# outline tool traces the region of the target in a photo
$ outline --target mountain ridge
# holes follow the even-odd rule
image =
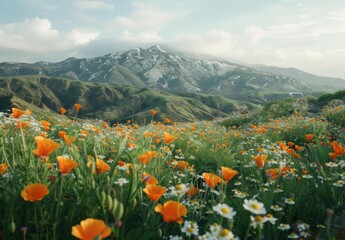
[[[324,89],[305,82],[303,80],[265,72],[246,66],[221,60],[217,60],[163,48],[157,44],[147,49],[137,48],[116,52],[93,58],[79,58],[71,57],[56,63],[41,62],[33,63],[0,63],[0,76],[35,75],[42,75],[56,77],[61,77],[89,82],[116,83],[141,88],[147,87],[156,90],[174,93],[202,93],[237,100],[243,100],[255,103],[263,103],[269,100],[297,95],[316,95]]]
[[[284,75],[288,77],[296,77],[302,79],[310,84],[313,84],[318,86],[325,87],[330,86],[334,88],[334,89],[345,88],[345,79],[341,78],[332,77],[320,76],[310,73],[304,71],[293,67],[285,68],[275,66],[271,66],[260,64],[256,64],[252,65],[249,65],[256,69],[261,71],[268,72],[274,74],[279,74]]]

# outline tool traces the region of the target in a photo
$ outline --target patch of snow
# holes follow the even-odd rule
[[[255,77],[253,77],[249,79],[246,84],[248,86],[251,81],[257,78]]]
[[[159,52],[163,53],[167,53],[167,51],[162,49],[159,45],[155,45],[151,47],[147,50],[150,52],[155,53]]]
[[[165,83],[163,84],[162,85],[163,88],[168,88],[168,83],[163,77],[163,79]]]
[[[157,82],[162,76],[163,75],[161,69],[155,68],[155,67],[151,69],[144,74],[149,80],[148,82]]]
[[[97,77],[101,74],[100,72],[96,72],[92,74],[91,75],[88,80],[89,81],[91,81]]]
[[[304,96],[302,92],[291,92],[289,93],[292,98],[293,96],[294,95],[299,95]]]

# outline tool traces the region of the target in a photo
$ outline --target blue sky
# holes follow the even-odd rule
[[[196,0],[149,0],[145,1],[129,0],[2,0],[0,11],[0,62],[9,61],[35,62],[41,60],[54,62],[63,60],[71,56],[78,57],[92,57],[135,47],[148,47],[154,44],[160,44],[174,49],[211,55],[233,61],[248,63],[258,63],[286,67],[295,67],[315,74],[345,78],[345,0]]]

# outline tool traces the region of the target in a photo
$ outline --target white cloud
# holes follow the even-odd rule
[[[229,32],[222,29],[213,29],[203,34],[191,33],[181,33],[177,35],[176,39],[173,44],[175,47],[189,51],[194,52],[228,58],[232,54],[236,51],[235,47],[238,40],[238,36],[235,36]]]
[[[22,22],[0,25],[0,50],[5,51],[12,50],[14,55],[19,55],[19,53],[27,57],[32,56],[36,56],[42,54],[50,54],[53,56],[58,51],[65,54],[74,48],[79,45],[86,44],[96,39],[99,34],[97,31],[90,29],[74,29],[69,32],[60,32],[52,27],[50,20],[35,17],[31,19],[26,19]],[[0,59],[1,60],[5,61],[8,59]],[[4,58],[7,56],[0,56],[0,57]]]
[[[105,1],[97,0],[77,0],[75,4],[78,9],[83,10],[113,10],[114,8],[114,6],[110,4],[103,2]]]
[[[252,26],[247,26],[244,33],[247,40],[252,44],[254,44],[258,42],[265,34],[265,30],[255,25],[250,25]]]
[[[285,24],[269,26],[266,31],[267,33],[267,37],[274,38],[291,38],[296,37],[296,33],[301,34],[301,33],[305,34],[305,30],[314,26],[318,24],[314,21],[308,21],[310,22],[306,22],[291,24]]]
[[[160,9],[155,5],[147,3],[134,3],[133,6],[134,10],[126,17],[123,16],[117,17],[109,24],[109,27],[114,28],[122,28],[134,30],[143,30],[143,28],[149,28],[154,29],[159,28],[163,26],[168,23],[175,21],[177,19],[181,18],[182,14],[181,12],[178,12],[172,9]]]
[[[98,37],[99,33],[92,30],[84,29],[75,29],[68,33],[68,37],[66,37],[76,45],[82,45],[92,41]]]
[[[50,40],[55,38],[59,35],[58,31],[52,28],[51,22],[47,19],[42,19],[35,17],[37,18],[30,19],[26,19],[22,22],[18,23],[12,23],[4,25],[0,25],[4,32],[20,38],[24,38],[30,40]]]
[[[312,61],[312,62],[321,60],[323,57],[323,55],[321,51],[312,51],[308,50],[306,51],[305,52],[305,56],[307,61]]]
[[[159,30],[158,30],[151,32],[142,32],[134,33],[130,31],[126,30],[124,31],[123,31],[119,40],[125,42],[130,42],[138,44],[149,43],[158,43],[162,42],[162,38],[159,35]]]

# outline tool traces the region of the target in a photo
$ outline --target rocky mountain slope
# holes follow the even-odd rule
[[[34,64],[24,63],[0,63],[0,76],[35,75],[61,77],[89,82],[113,83],[142,88],[146,87],[151,89],[174,93],[201,93],[225,97],[231,99],[249,101],[255,103],[262,103],[272,99],[292,96],[311,95],[328,89],[319,87],[297,77],[293,77],[282,74],[271,73],[209,57],[200,56],[174,51],[156,45],[147,49],[137,48],[105,55],[100,57],[79,59],[75,58],[70,58],[58,63],[39,62]]]
[[[305,72],[295,68],[284,68],[272,66],[268,66],[259,64],[251,66],[258,70],[270,73],[272,74],[283,75],[290,78],[294,79],[296,78],[301,80],[307,83],[308,84],[316,86],[319,88],[325,88],[325,90],[331,89],[333,90],[337,90],[341,88],[345,88],[345,80],[340,78],[327,77],[319,76]]]

